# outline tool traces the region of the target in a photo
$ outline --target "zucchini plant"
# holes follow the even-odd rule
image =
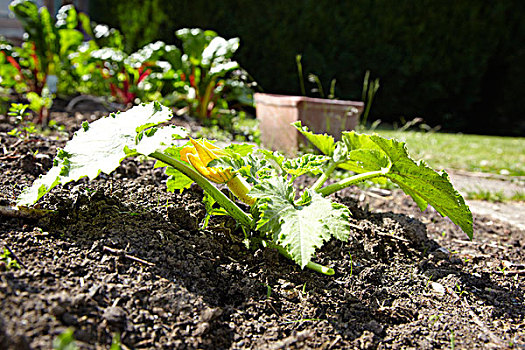
[[[222,149],[207,140],[191,140],[186,143],[187,133],[182,127],[160,125],[172,118],[171,110],[156,102],[135,107],[125,112],[116,113],[89,124],[85,122],[63,149],[59,150],[51,169],[20,194],[17,204],[21,206],[32,205],[55,186],[86,177],[93,179],[102,172],[108,174],[117,168],[122,160],[127,157],[142,155],[157,159],[155,167],[164,167],[168,176],[167,187],[169,191],[184,190],[194,182],[205,191],[206,203],[215,202],[244,228],[248,239],[253,243],[275,248],[300,266],[330,275],[334,273],[333,269],[313,262],[315,250],[332,238],[344,241],[348,239],[350,227],[348,220],[352,213],[348,208],[331,200],[328,195],[362,181],[393,182],[416,201],[421,211],[431,204],[442,216],[447,216],[471,238],[473,234],[472,215],[462,196],[454,189],[445,172],[437,173],[421,161],[416,163],[408,155],[404,143],[374,135],[363,135],[352,131],[343,133],[341,140],[336,142],[330,135],[313,133],[299,123],[294,126],[324,154],[306,154],[291,160],[278,153],[260,149],[255,151],[253,144],[232,144]],[[299,194],[293,182],[300,176],[306,174],[318,177],[314,184]],[[214,183],[226,184],[234,195],[251,209],[246,211],[216,187]],[[353,175],[327,185],[327,181],[338,167],[349,170]]]

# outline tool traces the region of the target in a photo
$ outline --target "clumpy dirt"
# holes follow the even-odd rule
[[[333,198],[351,208],[351,239],[346,243],[331,241],[320,250],[315,261],[334,267],[335,276],[325,276],[300,268],[274,251],[266,249],[248,249],[243,245],[244,234],[231,219],[215,216],[205,230],[199,226],[205,214],[201,189],[193,187],[184,193],[167,193],[162,169],[153,169],[151,161],[126,160],[114,174],[104,175],[89,183],[83,180],[55,189],[41,201],[40,208],[56,212],[38,220],[0,217],[0,248],[9,248],[21,262],[21,269],[0,268],[0,349],[50,349],[55,338],[70,327],[79,349],[108,349],[115,334],[121,335],[123,349],[422,349],[446,348],[467,349],[525,348],[525,255],[523,251],[525,232],[507,223],[475,214],[473,242],[449,221],[430,208],[423,212],[402,192],[396,191],[386,193],[349,189]],[[64,145],[65,137],[33,136],[23,141],[7,134],[9,121],[0,117],[0,205],[11,205],[22,189],[49,168],[57,148]],[[70,116],[71,130],[83,117]]]

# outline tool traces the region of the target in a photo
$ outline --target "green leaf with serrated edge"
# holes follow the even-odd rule
[[[263,155],[266,159],[273,162],[278,165],[281,170],[284,171],[282,168],[282,164],[286,157],[280,153],[276,151],[271,151],[263,149],[258,149],[258,153]]]
[[[254,184],[258,183],[258,178],[265,178],[271,175],[272,171],[272,167],[267,160],[254,153],[241,158],[236,159],[228,157],[222,157],[211,161],[208,165],[210,167],[218,168],[222,170],[228,169],[243,176],[249,183]]]
[[[370,135],[365,134],[361,134],[354,131],[346,131],[342,133],[342,140],[346,145],[349,151],[360,149],[368,149],[381,151],[381,148],[371,139]]]
[[[256,229],[262,232],[279,232],[281,224],[281,218],[286,210],[293,210],[293,204],[295,196],[295,191],[289,182],[280,177],[272,177],[261,182],[250,190],[249,195],[260,200],[256,201],[256,206],[259,212],[259,220],[258,218]]]
[[[341,204],[331,202],[332,206],[330,211],[325,218],[322,219],[323,224],[327,227],[332,236],[339,240],[344,241],[348,241],[349,232],[350,228],[349,221],[351,214],[350,210],[345,206]]]
[[[339,164],[341,168],[352,171],[356,173],[362,173],[381,170],[381,169],[390,167],[390,161],[386,154],[382,150],[368,149],[356,149],[348,152],[347,156],[347,160],[343,163]]]
[[[370,137],[370,135],[361,134],[351,131],[351,132],[342,132],[342,141],[347,149],[346,160],[339,165],[339,167],[348,170],[358,173],[363,173],[373,171],[377,171],[390,166],[390,160],[384,152]]]
[[[232,144],[222,149],[228,155],[212,160],[205,166],[217,168],[223,170],[229,169],[235,172],[239,172],[241,170],[247,171],[251,166],[250,162],[255,159],[252,157],[247,157],[253,153],[254,145],[246,144]]]
[[[328,156],[307,154],[300,157],[291,159],[287,159],[282,162],[282,169],[287,173],[296,177],[306,174],[310,173],[314,175],[322,174],[323,170],[322,166],[331,159]]]
[[[243,143],[245,144],[231,144],[228,146],[224,148],[224,151],[228,153],[230,155],[236,157],[244,157],[252,153],[254,150],[255,145],[249,144]]]
[[[108,174],[118,167],[120,163],[127,155],[125,149],[135,149],[143,147],[136,143],[136,128],[146,124],[159,124],[167,121],[172,118],[171,110],[163,106],[160,111],[151,104],[137,106],[125,112],[115,113],[91,123],[87,129],[83,127],[75,133],[74,137],[66,145],[61,156],[55,158],[52,169],[34,182],[32,186],[25,189],[17,199],[17,205],[32,205],[58,184],[64,184],[85,177],[92,179],[96,177],[102,172]],[[151,149],[151,145],[147,145],[146,149]]]
[[[333,137],[329,135],[325,134],[315,134],[308,130],[307,126],[302,126],[300,121],[295,122],[291,125],[295,126],[298,131],[303,135],[316,147],[325,155],[332,156],[335,149],[335,142]]]
[[[389,158],[392,164],[386,177],[398,185],[409,195],[415,200],[421,210],[425,210],[428,204],[434,207],[441,215],[448,217],[458,226],[472,239],[473,235],[473,224],[471,211],[460,194],[453,187],[446,172],[438,173],[429,167],[422,161],[416,163],[409,156],[405,147],[405,143],[394,140],[386,139],[373,134],[370,138],[376,145],[382,149]]]
[[[329,199],[323,197],[315,192],[309,192],[307,196],[302,196],[301,205],[294,204],[294,190],[288,181],[280,177],[273,177],[256,186],[250,191],[250,195],[259,199],[255,205],[259,215],[259,219],[257,223],[257,229],[265,233],[271,234],[273,242],[285,248],[295,262],[303,268],[311,259],[315,252],[315,249],[321,247],[323,243],[333,237],[347,241],[349,228],[348,221],[350,214],[349,209],[341,205],[332,203]]]
[[[169,176],[166,182],[168,192],[173,192],[177,190],[181,192],[185,189],[189,188],[193,182],[192,180],[173,167],[167,166],[164,174],[169,175]]]

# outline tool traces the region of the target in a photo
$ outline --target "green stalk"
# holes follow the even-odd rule
[[[203,119],[207,118],[208,107],[210,100],[211,93],[212,93],[215,87],[215,81],[213,78],[208,84],[205,91],[204,96],[202,96],[202,97],[199,114],[199,118],[203,120]]]
[[[326,186],[318,191],[317,192],[324,196],[327,196],[333,193],[362,181],[377,177],[385,176],[389,169],[387,168],[381,169],[383,170],[369,172],[356,175],[350,177],[342,180],[336,183]]]
[[[297,56],[296,54],[296,62],[298,73],[300,87],[302,96],[306,96],[304,81],[302,68],[302,64],[301,59],[302,59],[302,55],[298,54]]]
[[[328,179],[332,173],[336,168],[338,165],[338,163],[331,160],[327,168],[314,184],[311,186],[311,190],[318,192],[321,187]]]
[[[335,273],[334,269],[325,266],[311,261],[309,262],[308,262],[306,266],[307,268],[322,274],[331,276],[335,274]],[[266,241],[267,246],[270,248],[274,248],[278,250],[280,254],[291,260],[293,260],[291,256],[286,250],[285,248],[281,246],[271,242]]]
[[[205,191],[213,197],[217,203],[229,213],[233,218],[246,227],[252,228],[253,224],[253,219],[241,209],[223,193],[204,177],[192,168],[180,161],[164,154],[159,152],[155,152],[149,155],[151,157],[159,160],[175,168],[195,182]]]
[[[244,178],[237,174],[230,180],[226,184],[232,193],[243,202],[251,206],[255,203],[255,198],[249,196],[248,193],[252,187],[244,180]]]

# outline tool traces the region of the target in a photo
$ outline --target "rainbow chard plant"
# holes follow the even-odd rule
[[[453,188],[446,173],[437,173],[422,162],[415,163],[408,155],[404,143],[374,135],[363,135],[353,132],[344,132],[341,141],[335,142],[331,136],[315,134],[299,123],[294,126],[321,151],[323,155],[306,154],[298,158],[288,159],[276,152],[257,150],[249,144],[232,144],[222,149],[207,140],[192,140],[185,142],[188,133],[181,127],[159,126],[172,118],[171,110],[155,102],[150,104],[137,106],[125,112],[113,114],[90,124],[85,122],[82,127],[57,155],[50,171],[24,190],[18,198],[18,206],[32,205],[55,186],[86,177],[93,179],[102,172],[108,174],[117,168],[124,158],[139,155],[147,156],[157,160],[155,167],[164,167],[168,176],[167,187],[169,191],[183,190],[195,182],[205,191],[205,203],[216,203],[242,226],[248,240],[253,243],[276,249],[299,265],[329,275],[335,274],[333,269],[313,262],[315,250],[332,238],[344,241],[348,240],[350,209],[327,198],[330,194],[365,180],[380,182],[391,181],[413,198],[422,211],[430,204],[442,215],[447,216],[472,239],[472,214],[459,193]],[[293,181],[305,173],[318,177],[313,185],[298,195]],[[336,168],[351,170],[353,175],[328,185],[326,183]],[[240,205],[217,188],[214,183],[226,184],[234,195],[246,205]],[[251,208],[245,211],[240,207]]]

